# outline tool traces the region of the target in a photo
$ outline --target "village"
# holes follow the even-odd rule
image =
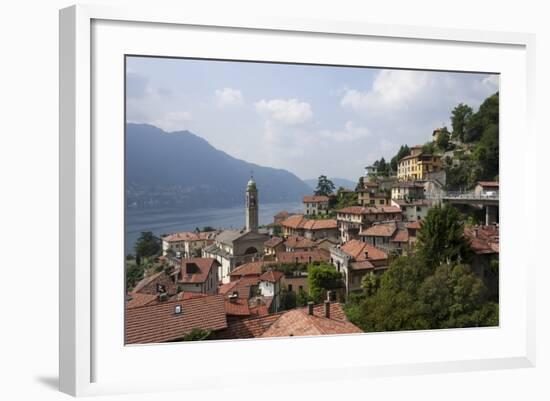
[[[259,226],[260,190],[252,176],[244,188],[245,204],[244,229],[228,230],[209,227],[191,232],[177,232],[161,237],[161,253],[153,258],[152,267],[144,271],[144,277],[128,288],[126,299],[126,344],[212,339],[232,339],[360,333],[364,331],[349,318],[351,301],[378,287],[382,276],[394,260],[405,255],[414,255],[420,230],[431,209],[447,207],[470,210],[479,218],[463,226],[461,234],[469,246],[471,270],[485,281],[493,297],[498,297],[498,274],[493,273],[499,252],[499,230],[498,219],[499,181],[478,181],[472,190],[447,191],[445,165],[456,163],[454,152],[435,152],[425,145],[412,146],[397,162],[397,170],[387,173],[388,167],[377,162],[366,167],[355,189],[335,188],[330,180],[321,175],[316,193],[304,195],[302,213],[279,211],[269,225]],[[437,143],[444,130],[435,129],[431,141]],[[468,151],[467,147],[458,147],[460,152]]]

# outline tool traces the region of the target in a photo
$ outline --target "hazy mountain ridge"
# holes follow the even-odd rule
[[[169,133],[151,125],[128,123],[126,135],[126,205],[133,207],[151,207],[180,205],[189,208],[226,207],[244,204],[244,192],[252,169],[259,189],[260,202],[269,203],[301,201],[302,196],[311,193],[311,188],[293,174],[285,170],[261,166],[235,158],[222,151],[215,148],[202,138],[188,131]]]

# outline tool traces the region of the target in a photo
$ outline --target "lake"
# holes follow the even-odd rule
[[[157,236],[170,233],[184,231],[192,231],[197,227],[201,228],[207,226],[225,229],[242,229],[245,224],[245,205],[235,207],[219,209],[202,209],[191,211],[186,211],[181,208],[135,209],[127,209],[126,216],[125,254],[132,253],[134,244],[142,231],[151,231]],[[301,212],[302,204],[298,202],[289,202],[291,203],[260,204],[259,215],[259,222],[261,226],[273,222],[273,216],[279,212],[285,210],[289,212]]]

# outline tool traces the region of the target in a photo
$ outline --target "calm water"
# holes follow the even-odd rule
[[[228,228],[241,229],[245,224],[245,210],[244,206],[220,209],[205,209],[188,212],[184,210],[176,208],[152,209],[129,209],[126,214],[125,253],[133,253],[133,246],[142,231],[151,231],[156,235],[164,234],[182,231],[191,231],[198,227],[211,226],[215,228]],[[259,217],[261,225],[272,223],[274,215],[281,211],[298,212],[302,210],[302,203],[260,204]]]

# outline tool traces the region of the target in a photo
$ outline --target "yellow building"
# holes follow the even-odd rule
[[[411,154],[399,160],[398,165],[397,177],[400,181],[419,180],[423,180],[427,178],[427,174],[430,173],[440,171],[442,167],[442,163],[441,156],[433,154],[423,153],[422,150],[422,146],[415,146],[411,148]]]

